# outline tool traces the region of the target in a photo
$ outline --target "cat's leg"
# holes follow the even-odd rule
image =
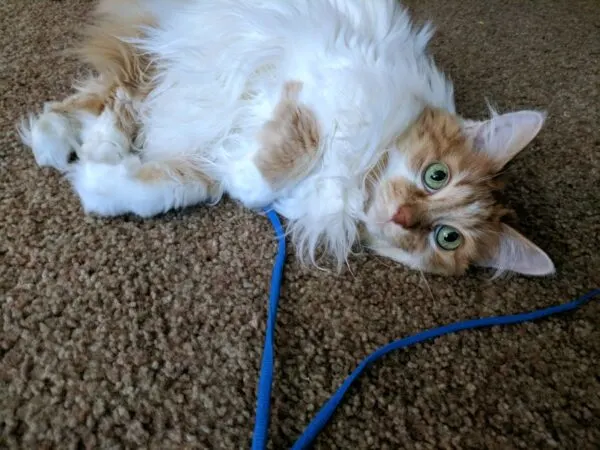
[[[131,213],[144,217],[150,217],[171,210],[218,199],[220,195],[219,186],[201,170],[189,162],[182,160],[171,160],[143,162],[135,155],[129,155],[116,164],[92,161],[81,161],[75,165],[69,175],[75,189],[81,200],[84,211],[104,216],[113,216]]]
[[[302,85],[298,82],[288,82],[284,86],[281,98],[273,113],[272,119],[265,124],[259,136],[259,148],[247,158],[234,163],[232,194],[247,206],[252,207],[266,206],[283,190],[292,186],[308,174],[318,159],[320,146],[320,132],[319,125],[312,111],[298,100]]]

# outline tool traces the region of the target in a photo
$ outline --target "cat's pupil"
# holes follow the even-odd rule
[[[445,180],[446,176],[446,174],[445,172],[441,170],[438,170],[432,173],[431,176],[431,177],[434,181],[439,182]]]
[[[446,241],[451,243],[456,241],[459,239],[459,235],[457,232],[453,231],[446,234],[445,239]]]

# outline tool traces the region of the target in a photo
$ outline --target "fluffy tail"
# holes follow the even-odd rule
[[[143,91],[147,89],[153,74],[153,69],[150,58],[130,42],[143,37],[147,30],[156,24],[155,18],[149,8],[142,1],[130,0],[102,0],[93,14],[92,23],[85,28],[83,44],[75,50],[79,58],[96,70],[100,76],[113,83],[138,91]]]

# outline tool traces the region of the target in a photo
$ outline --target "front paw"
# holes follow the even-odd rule
[[[81,160],[110,164],[118,164],[129,154],[131,145],[129,138],[117,125],[117,119],[115,113],[110,110],[105,110],[100,116],[94,119],[93,123],[83,127],[82,134],[82,144],[78,155]]]
[[[123,142],[106,141],[102,141],[98,139],[83,143],[80,150],[80,158],[84,160],[115,165],[124,159],[128,152],[127,144]]]
[[[275,192],[270,185],[264,178],[259,170],[250,158],[233,163],[232,180],[229,186],[228,192],[231,197],[239,201],[249,208],[253,209],[257,209],[265,207],[272,203],[275,198]]]

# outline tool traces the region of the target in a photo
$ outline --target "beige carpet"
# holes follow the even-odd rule
[[[67,183],[51,170],[38,170],[29,151],[18,143],[14,125],[22,114],[66,93],[78,67],[63,56],[92,3],[82,0],[4,0],[0,1],[0,292],[2,313],[0,335],[0,448],[133,448],[248,448],[251,436],[257,375],[266,315],[266,295],[275,248],[269,222],[227,201],[215,209],[199,208],[146,221],[129,218],[107,220],[85,217]],[[536,106],[549,109],[549,122],[534,144],[512,164],[508,198],[520,214],[520,227],[554,257],[559,273],[551,279],[512,278],[491,283],[478,271],[459,281],[427,276],[430,292],[420,275],[366,256],[352,260],[352,273],[336,276],[288,265],[278,321],[276,383],[271,431],[273,449],[287,448],[326,399],[365,355],[388,341],[436,325],[477,316],[517,312],[566,301],[600,285],[600,3],[596,0],[411,0],[418,18],[434,18],[440,28],[434,47],[438,59],[456,82],[459,110],[468,116],[483,116],[486,96],[504,110]],[[368,371],[317,443],[317,448],[370,449],[498,449],[525,448],[596,449],[600,447],[600,301],[575,314],[528,325],[453,335],[391,356]]]

